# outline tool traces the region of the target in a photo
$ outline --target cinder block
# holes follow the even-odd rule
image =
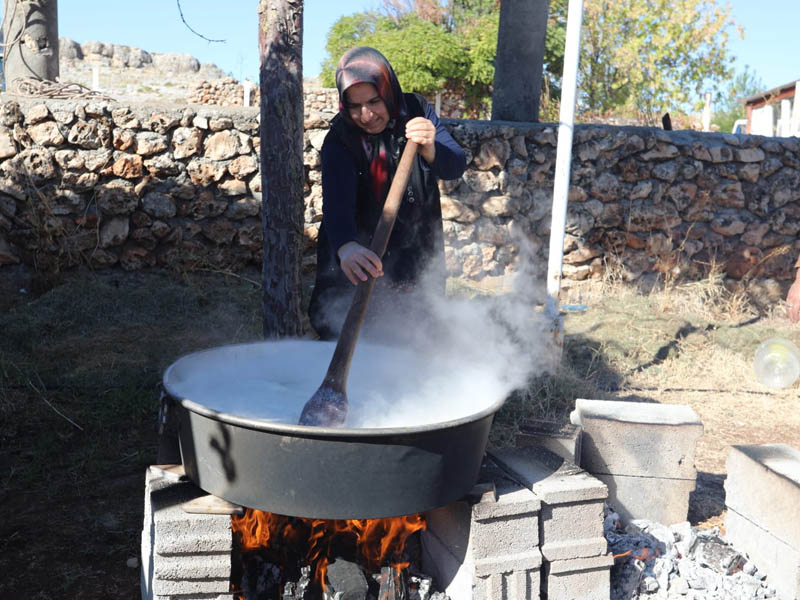
[[[478,579],[472,595],[472,600],[528,600],[539,598],[540,590],[540,572],[538,568],[527,571],[516,571],[509,573],[500,573]]]
[[[581,448],[581,466],[594,475],[603,474],[682,479],[696,479],[694,460],[697,439],[702,435],[703,427],[698,416],[690,406],[647,403],[577,399],[575,409],[571,414],[571,422],[583,428]]]
[[[232,553],[225,554],[210,554],[167,556],[160,557],[154,567],[154,575],[156,579],[181,581],[186,580],[221,579],[230,580]]]
[[[541,529],[540,527],[543,553],[550,545],[557,545],[564,542],[604,538],[603,525],[603,501],[597,501],[588,502],[577,502],[552,505],[544,504],[541,513]],[[593,556],[604,553],[607,549],[603,547],[599,552],[581,556]],[[578,549],[581,545],[576,545],[574,549]]]
[[[142,536],[142,556],[141,591],[143,600],[164,600],[169,599],[194,600],[224,598],[230,598],[230,580],[233,537],[229,515],[190,514],[182,510],[181,504],[207,494],[190,482],[181,480],[158,469],[148,469],[145,480],[145,505]]]
[[[150,505],[145,508],[152,510],[153,528],[153,537],[155,544],[155,552],[160,555],[207,553],[231,553],[233,541],[230,516],[224,515],[186,513],[180,506],[185,503],[208,494],[189,481],[177,481],[164,477],[155,477],[148,471],[151,492],[149,496]]]
[[[751,521],[733,509],[728,507],[725,520],[726,538],[737,550],[746,552],[760,571],[767,574],[767,583],[775,588],[780,600],[800,600],[800,551]]]
[[[212,595],[225,594],[230,588],[230,578],[220,580],[216,579],[210,580],[186,580],[180,581],[155,579],[153,582],[153,590],[156,595],[161,596],[190,596],[195,599],[198,595],[203,595],[207,594]]]
[[[725,483],[726,505],[795,549],[800,549],[800,451],[785,444],[764,444],[760,445],[739,445],[731,447],[727,462],[727,477]]]
[[[528,447],[519,449],[504,449],[491,452],[492,458],[520,482],[530,487],[534,493],[542,502],[540,514],[540,541],[542,552],[547,559],[549,555],[559,560],[600,555],[606,552],[603,528],[603,503],[609,493],[606,485],[567,460],[543,448]]]
[[[580,464],[581,428],[575,425],[549,421],[532,419],[522,423],[515,440],[517,448],[530,447],[542,447],[577,465]]]
[[[562,561],[581,558],[588,558],[602,555],[607,552],[607,541],[605,537],[599,537],[595,538],[587,538],[575,540],[564,540],[556,542],[550,542],[541,546],[541,551],[544,559],[549,562],[558,561]]]
[[[609,492],[608,502],[620,516],[623,523],[627,524],[633,519],[647,519],[667,525],[679,523],[687,520],[690,493],[695,489],[695,480],[675,479],[667,479],[618,475],[596,474],[597,478],[607,485]]]
[[[504,574],[534,570],[538,570],[541,566],[542,562],[542,555],[537,547],[532,547],[529,551],[516,554],[508,554],[475,560],[475,573],[477,577],[484,577],[495,574]]]
[[[519,449],[508,449],[494,450],[490,454],[494,460],[523,484],[530,488],[541,501],[548,504],[556,504],[597,500],[603,500],[609,495],[605,485],[574,464],[544,449],[533,447],[526,447]]]
[[[573,560],[545,562],[544,569],[544,577],[546,577],[546,595],[548,600],[608,600],[610,596],[610,570],[613,563],[613,555],[607,554],[601,556]]]

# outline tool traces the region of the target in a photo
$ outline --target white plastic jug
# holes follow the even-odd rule
[[[793,384],[800,375],[800,349],[789,340],[782,338],[770,338],[765,341],[756,349],[753,363],[756,379],[763,385],[776,388],[784,388]]]

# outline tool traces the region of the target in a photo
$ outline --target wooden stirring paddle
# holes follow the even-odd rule
[[[343,325],[328,369],[322,384],[305,405],[298,424],[321,427],[340,427],[344,425],[348,412],[348,402],[346,394],[346,383],[353,354],[360,330],[373,289],[376,278],[369,277],[367,280],[359,283]],[[417,143],[408,140],[405,146],[385,201],[381,216],[372,239],[370,250],[382,259],[395,222],[417,151]]]

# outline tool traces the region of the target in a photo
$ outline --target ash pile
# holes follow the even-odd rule
[[[668,526],[644,519],[633,520],[627,527],[622,526],[619,514],[606,505],[604,523],[604,534],[616,561],[611,570],[611,600],[750,600],[776,597],[776,590],[748,557],[734,549],[721,535],[718,529],[704,530],[692,528],[689,522]]]

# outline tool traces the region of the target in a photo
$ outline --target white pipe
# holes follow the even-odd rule
[[[558,301],[562,272],[563,253],[570,175],[579,54],[580,48],[580,37],[583,13],[583,0],[569,0],[568,8],[565,49],[555,172],[548,262],[547,289],[548,296],[547,313],[554,318],[559,314]]]

